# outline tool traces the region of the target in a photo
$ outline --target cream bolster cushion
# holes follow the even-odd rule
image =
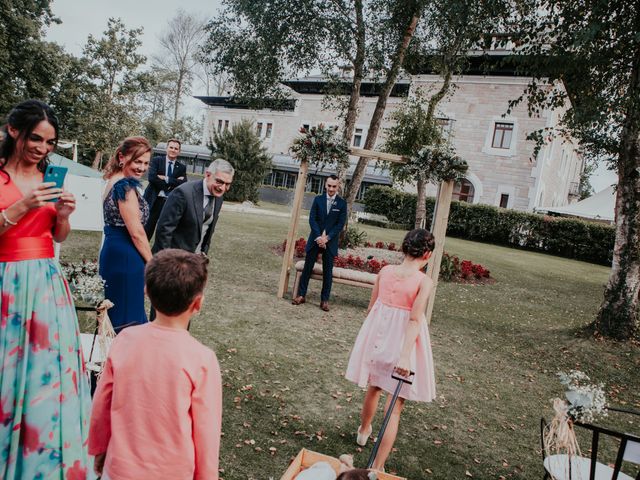
[[[372,273],[338,267],[334,267],[333,272],[333,277],[368,284],[374,284],[377,275]],[[322,275],[322,265],[318,263],[314,263],[313,274]],[[302,271],[304,267],[304,261],[301,260],[296,263],[295,267],[297,271]]]

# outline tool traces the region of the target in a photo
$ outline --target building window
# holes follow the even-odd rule
[[[223,125],[223,121],[224,120],[220,119],[218,121],[218,125],[217,129],[219,133],[222,129]]]
[[[506,208],[508,207],[509,199],[509,194],[502,193],[500,198],[500,202],[499,204],[500,208]]]
[[[353,146],[356,147],[360,147],[362,143],[363,129],[361,128],[356,128],[354,132],[353,141]]]
[[[308,132],[310,128],[310,124],[306,123],[304,123],[303,125],[302,123],[302,128],[303,128]]]
[[[509,149],[511,144],[513,129],[514,125],[511,123],[502,123],[496,122],[495,124],[492,145],[493,148],[505,149]]]
[[[272,130],[273,124],[271,123],[267,123],[266,125],[265,138],[271,138],[272,134]]]
[[[263,136],[262,135],[262,126],[263,126],[262,122],[257,122],[256,129],[256,135],[259,137]]]
[[[362,202],[364,199],[367,189],[372,185],[366,182],[362,182],[356,196],[356,201]]]
[[[306,191],[311,192],[318,194],[322,193],[323,187],[323,178],[315,175],[310,175],[307,180]]]
[[[468,180],[464,179],[455,184],[452,195],[452,200],[455,200],[463,202],[467,202],[471,203],[473,200],[475,192],[473,185]]]
[[[229,126],[229,120],[225,120],[224,125],[224,129],[225,131],[228,130]]]
[[[292,173],[287,173],[285,179],[285,183],[284,187],[290,189],[294,189],[296,183],[297,175]]]
[[[272,186],[273,184],[273,179],[274,175],[273,172],[269,172],[264,178],[263,181],[263,185]]]

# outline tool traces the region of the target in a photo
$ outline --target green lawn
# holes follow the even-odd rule
[[[618,405],[640,407],[640,352],[637,346],[587,338],[579,332],[595,316],[609,271],[605,267],[544,255],[448,238],[445,250],[488,267],[498,283],[482,286],[440,283],[431,328],[438,392],[438,400],[430,404],[406,404],[395,451],[387,467],[410,479],[455,479],[542,478],[539,444],[539,417],[551,415],[550,399],[563,393],[554,373],[578,367],[606,386],[611,400]],[[192,334],[218,353],[225,387],[221,460],[224,480],[280,478],[292,457],[303,447],[336,456],[343,453],[354,453],[356,465],[364,466],[371,446],[358,450],[354,439],[363,392],[342,377],[353,342],[364,317],[370,290],[334,285],[330,313],[318,309],[320,282],[312,282],[307,304],[297,307],[275,297],[282,259],[270,249],[285,239],[289,219],[223,211],[212,243],[212,262],[204,312],[192,322]],[[63,260],[97,256],[99,235],[75,232],[62,249]],[[366,227],[369,241],[401,241],[405,232]],[[625,429],[638,432],[639,425],[626,423]],[[300,237],[309,233],[303,221]]]

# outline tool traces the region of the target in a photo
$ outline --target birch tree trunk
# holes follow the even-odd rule
[[[356,13],[356,54],[353,63],[353,81],[348,105],[343,134],[344,141],[347,145],[351,145],[351,139],[353,135],[358,114],[358,103],[360,99],[361,86],[364,74],[365,52],[365,28],[363,12],[363,4],[362,0],[355,0],[354,4]],[[348,159],[345,165],[338,165],[337,173],[344,192],[346,184],[346,180],[349,164]]]
[[[364,147],[366,149],[373,149],[375,145],[389,96],[399,74],[406,52],[408,46],[415,32],[416,27],[420,17],[420,10],[416,10],[405,30],[402,38],[396,49],[391,67],[377,101],[375,109],[371,119]],[[352,211],[354,202],[365,173],[368,159],[361,157],[358,161],[351,180],[347,193],[347,206],[349,215]]]
[[[613,263],[609,279],[595,324],[596,330],[603,335],[618,339],[640,338],[639,305],[640,279],[640,103],[640,48],[636,54],[628,92],[629,97],[633,99],[629,103],[622,134],[621,147],[618,163],[618,178],[616,204],[616,234],[613,255]]]

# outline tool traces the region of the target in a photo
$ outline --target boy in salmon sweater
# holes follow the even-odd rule
[[[123,330],[113,342],[94,397],[89,436],[89,453],[95,456],[95,471],[105,480],[217,480],[221,429],[222,398],[220,369],[215,353],[192,337],[187,329],[190,319],[201,309],[207,276],[207,259],[203,256],[175,249],[167,249],[154,256],[145,269],[145,289],[157,314],[156,321]]]

